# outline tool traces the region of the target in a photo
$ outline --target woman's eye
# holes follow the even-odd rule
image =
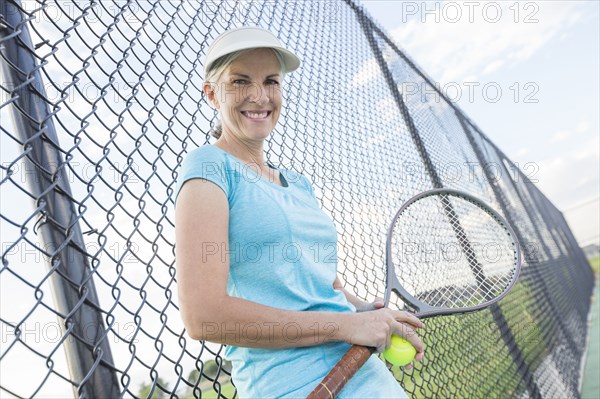
[[[243,79],[237,79],[232,81],[232,83],[235,85],[247,85],[251,83],[247,80]],[[268,79],[266,82],[266,84],[275,86],[280,84],[279,83],[277,80],[272,79]]]

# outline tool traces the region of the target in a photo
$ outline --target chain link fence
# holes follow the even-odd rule
[[[587,335],[587,317],[593,285],[592,273],[563,216],[538,189],[453,103],[437,90],[430,80],[355,1],[100,1],[0,1],[0,116],[2,265],[0,269],[1,328],[0,389],[2,397],[237,397],[223,346],[189,339],[179,318],[174,260],[174,215],[173,192],[179,166],[188,151],[211,141],[208,132],[217,115],[202,95],[202,63],[207,46],[222,30],[252,23],[269,29],[304,60],[300,69],[286,77],[281,121],[268,141],[268,159],[278,167],[292,169],[309,176],[324,210],[333,218],[338,229],[339,271],[348,289],[367,301],[384,294],[385,230],[397,206],[419,191],[442,186],[468,191],[493,204],[514,227],[524,248],[525,265],[518,285],[499,305],[475,314],[428,320],[423,337],[429,355],[412,370],[390,369],[411,397],[474,397],[563,398],[579,396],[580,368]]]

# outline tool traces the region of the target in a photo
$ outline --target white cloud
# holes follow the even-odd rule
[[[595,137],[583,142],[573,150],[564,152],[560,157],[553,157],[539,162],[536,174],[538,181],[539,188],[560,207],[571,205],[575,198],[580,199],[597,195],[600,178],[598,167],[600,156],[600,138]]]
[[[449,2],[458,4],[462,11],[462,16],[456,24],[443,17],[445,4],[441,6],[441,17],[437,23],[434,17],[420,12],[415,17],[390,32],[395,41],[433,77],[442,82],[460,81],[469,76],[482,76],[491,73],[500,68],[513,66],[530,58],[541,48],[578,21],[582,15],[574,10],[579,6],[577,2],[537,2],[534,9],[521,4],[517,17],[513,2],[491,2],[500,5],[502,13],[497,23],[488,22],[493,15],[491,6],[486,18],[482,10],[486,7],[484,2],[472,10],[473,22],[469,22],[469,7],[463,2]],[[526,17],[539,22],[525,23]]]
[[[360,69],[352,78],[350,82],[349,89],[364,85],[381,76],[381,70],[375,58],[371,58],[362,65]],[[382,54],[384,60],[388,65],[398,56],[389,48],[387,48]]]
[[[483,75],[488,74],[500,69],[505,63],[505,61],[503,60],[494,60],[485,67],[482,72]]]
[[[591,126],[588,120],[582,120],[577,124],[576,128],[575,128],[577,132],[581,133],[585,132],[589,130]]]
[[[425,9],[432,10],[433,6],[422,2],[415,16],[390,32],[391,37],[399,46],[418,66],[434,79],[444,84],[450,82],[475,81],[484,75],[489,75],[502,68],[509,68],[529,59],[539,50],[554,39],[559,40],[568,34],[567,29],[581,19],[582,14],[574,10],[579,6],[577,2],[536,2],[534,8],[522,4],[517,15],[514,2],[486,2],[499,5],[502,11],[497,23],[493,23],[493,7],[485,14],[482,10],[486,7],[486,3],[479,3],[474,9],[467,6],[468,2],[459,2],[454,1],[445,3],[449,10],[444,11],[444,4],[440,8],[440,17],[437,22],[435,16],[425,13]],[[381,74],[375,59],[369,59],[351,79],[351,87],[361,86],[368,83]],[[451,22],[455,12],[450,13],[450,3],[459,6],[463,16],[456,22]],[[390,54],[384,50],[384,58],[389,62]],[[472,22],[469,21],[469,10],[472,10]]]
[[[567,130],[560,130],[553,134],[550,140],[550,143],[554,143],[563,141],[570,137],[572,134],[572,132]]]
[[[521,147],[515,154],[514,157],[516,160],[522,159],[530,153],[530,151],[529,149],[525,147]]]
[[[369,138],[367,141],[367,145],[374,146],[380,145],[385,142],[385,134],[377,134],[377,135],[370,137]]]
[[[585,143],[577,149],[574,153],[573,158],[578,160],[581,159],[594,159],[594,157],[597,161],[600,157],[600,137],[596,136]]]
[[[353,76],[351,80],[351,87],[361,86],[366,84],[377,77],[380,73],[378,65],[375,59],[370,59],[369,61],[362,65],[358,73]]]

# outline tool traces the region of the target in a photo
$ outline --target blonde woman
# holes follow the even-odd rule
[[[265,161],[264,143],[276,126],[282,106],[281,88],[286,74],[298,68],[300,60],[269,31],[256,27],[244,27],[227,31],[214,40],[206,54],[204,92],[208,100],[219,112],[220,121],[213,133],[217,141],[189,152],[181,168],[176,193],[176,259],[180,309],[187,332],[191,338],[226,344],[225,357],[232,362],[232,377],[241,398],[305,397],[354,343],[374,347],[380,352],[389,346],[391,333],[406,337],[417,349],[417,361],[423,358],[423,344],[413,331],[424,325],[410,313],[382,308],[382,302],[366,303],[346,291],[337,276],[336,229],[331,219],[320,208],[308,179],[299,173],[279,168]],[[380,359],[373,355],[339,394],[341,398],[405,398],[405,393]]]

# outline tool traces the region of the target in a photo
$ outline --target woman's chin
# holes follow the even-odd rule
[[[268,138],[271,134],[272,133],[272,129],[255,129],[257,128],[251,129],[251,128],[246,130],[246,135],[251,138],[254,139],[264,139]]]

